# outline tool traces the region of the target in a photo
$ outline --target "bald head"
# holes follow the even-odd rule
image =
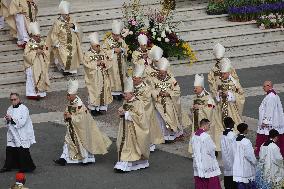
[[[273,88],[273,85],[272,81],[265,81],[263,85],[263,89],[266,93],[267,92]]]

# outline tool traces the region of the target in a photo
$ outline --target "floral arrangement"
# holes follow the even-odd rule
[[[284,15],[282,14],[277,14],[279,13],[274,14],[272,13],[268,15],[264,15],[260,16],[257,20],[257,23],[260,29],[265,29],[278,28],[282,28],[283,30],[284,26]]]
[[[181,39],[175,31],[180,23],[174,23],[173,20],[174,7],[176,7],[173,0],[166,0],[170,2],[170,5],[165,3],[166,2],[161,2],[162,8],[160,9],[153,9],[147,10],[147,14],[143,9],[141,5],[139,0],[135,0],[129,4],[124,4],[124,19],[125,27],[124,31],[126,31],[125,40],[129,47],[128,58],[130,61],[132,52],[137,49],[139,45],[137,37],[142,33],[148,36],[148,44],[149,48],[153,45],[157,45],[163,49],[165,57],[175,57],[179,59],[184,58],[190,58],[190,63],[194,63],[197,59],[194,53],[189,44]]]
[[[257,19],[257,18],[263,14],[275,13],[279,12],[278,13],[284,12],[284,2],[278,2],[274,3],[265,3],[257,5],[250,5],[238,7],[229,7],[228,9],[228,13],[231,21],[248,21]]]
[[[134,2],[132,3],[127,4],[125,3],[123,4],[124,24],[125,29],[123,29],[123,36],[127,45],[129,46],[128,58],[126,58],[130,61],[132,57],[131,56],[133,51],[137,49],[139,46],[139,42],[138,44],[137,38],[141,32],[142,32],[145,27],[144,18],[144,13],[143,8],[140,3],[140,0],[134,0]]]

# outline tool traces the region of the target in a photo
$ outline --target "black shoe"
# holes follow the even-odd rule
[[[87,162],[89,163],[81,163],[79,164],[83,166],[87,166],[93,163],[91,162]]]
[[[69,76],[73,74],[69,72],[63,72],[63,76]]]
[[[122,101],[123,99],[123,95],[122,94],[118,96],[118,101]]]
[[[0,168],[0,173],[8,172],[12,170],[7,168],[2,168],[1,170]]]
[[[217,159],[219,153],[217,152],[219,151],[215,151],[215,155]]]
[[[53,160],[55,164],[62,166],[65,166],[67,162],[66,161],[65,159],[61,158],[57,159],[59,160]]]
[[[97,116],[102,115],[100,111],[95,110],[91,110],[91,115],[93,116]]]

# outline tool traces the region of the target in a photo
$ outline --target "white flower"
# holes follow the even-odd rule
[[[133,31],[129,31],[129,35],[133,35]]]
[[[159,41],[161,41],[161,38],[159,37],[156,39]]]
[[[180,33],[176,33],[177,37],[179,34]]]
[[[259,29],[264,30],[265,28],[264,24],[262,23],[259,27]]]
[[[156,32],[152,32],[153,36],[156,36]]]
[[[162,31],[161,36],[163,38],[167,37],[166,36],[165,31]]]
[[[155,28],[153,28],[152,27],[151,32],[155,32]]]
[[[276,19],[272,19],[270,20],[272,23],[276,23]]]
[[[165,42],[169,42],[169,39],[167,38],[165,38]]]

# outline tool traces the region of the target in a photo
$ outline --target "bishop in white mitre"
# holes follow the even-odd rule
[[[223,125],[223,129],[224,127],[223,120],[227,117],[231,117],[237,125],[241,123],[242,121],[242,113],[245,100],[244,90],[240,84],[239,80],[235,79],[231,74],[232,67],[231,64],[230,60],[228,58],[224,58],[220,61],[221,63],[221,69],[222,77],[219,82],[218,80],[217,86],[218,84],[218,90],[216,96],[217,103],[219,114],[219,118],[217,119],[216,117],[216,124],[217,124]]]
[[[59,71],[63,72],[63,75],[68,75],[77,74],[78,69],[81,63],[83,55],[81,48],[81,34],[79,26],[70,16],[70,3],[67,1],[61,1],[59,5],[60,16],[56,19],[49,33],[48,32],[47,43],[50,48],[51,54],[50,58],[52,63],[55,63]]]
[[[213,50],[213,54],[215,58],[216,62],[209,72],[208,77],[209,88],[211,93],[212,93],[213,97],[215,97],[217,93],[218,89],[218,84],[220,81],[222,77],[221,68],[221,60],[224,60],[225,50],[224,46],[219,43],[218,43],[214,46]],[[239,80],[238,76],[234,68],[231,66],[230,72],[231,76],[236,80]]]
[[[109,74],[109,70],[112,65],[111,52],[101,48],[99,40],[99,36],[97,32],[93,32],[89,37],[91,45],[90,49],[84,54],[84,59],[85,81],[88,90],[89,96],[89,103],[88,107],[91,111],[92,115],[98,115],[103,113],[107,111],[109,105],[113,100],[111,93],[111,86]]]
[[[105,134],[101,132],[97,126],[96,122],[91,115],[86,107],[83,103],[79,96],[77,96],[77,93],[79,85],[78,80],[72,80],[72,79],[68,81],[68,86],[67,99],[69,102],[64,113],[64,119],[67,128],[63,148],[63,152],[59,159],[53,161],[59,165],[64,166],[68,163],[69,164],[74,164],[78,163],[89,164],[95,162],[95,154],[106,154],[110,145],[111,145],[111,141]]]
[[[164,137],[159,124],[157,115],[152,96],[152,92],[153,88],[148,84],[147,84],[145,79],[143,77],[145,69],[145,64],[143,63],[144,64],[139,63],[141,64],[135,64],[134,69],[133,75],[134,93],[135,97],[143,103],[145,111],[147,122],[146,122],[149,127],[150,133],[150,138],[151,142],[150,151],[154,151],[156,147],[155,145],[158,144],[164,143]]]
[[[264,142],[268,140],[269,130],[274,129],[278,131],[280,135],[277,144],[279,146],[282,156],[284,155],[284,118],[283,107],[279,97],[276,92],[273,88],[273,83],[270,81],[265,81],[263,85],[263,89],[266,94],[266,95],[261,104],[259,108],[259,116],[257,133],[256,142],[256,155],[258,156],[259,151],[261,146]]]
[[[124,90],[124,81],[126,77],[126,70],[127,66],[126,59],[127,55],[128,47],[121,35],[123,24],[121,21],[114,20],[112,24],[112,33],[104,42],[103,47],[104,49],[112,51],[112,66],[109,70],[110,80],[111,81],[112,93],[115,99],[120,100],[122,100],[122,94]]]
[[[130,76],[125,80],[124,87],[124,101],[123,106],[119,108],[118,112],[120,116],[120,121],[117,139],[117,144],[118,160],[115,165],[114,169],[118,171],[128,172],[149,167],[150,143],[149,125],[147,123],[145,110],[143,102],[135,97],[134,92],[133,80]]]
[[[198,130],[194,133],[190,141],[192,147],[193,155],[192,154],[193,160],[194,178],[195,184],[195,188],[200,189],[221,189],[220,181],[218,177],[221,173],[215,153],[216,148],[214,143],[209,134],[207,133],[210,129],[210,121],[207,119],[202,119],[200,122],[200,126]]]
[[[46,96],[46,92],[50,87],[50,82],[48,72],[49,62],[50,64],[49,57],[49,52],[44,39],[40,36],[40,28],[37,22],[31,22],[29,29],[31,33],[31,37],[25,48],[24,53],[24,64],[26,76],[26,94],[27,98],[37,100]]]

